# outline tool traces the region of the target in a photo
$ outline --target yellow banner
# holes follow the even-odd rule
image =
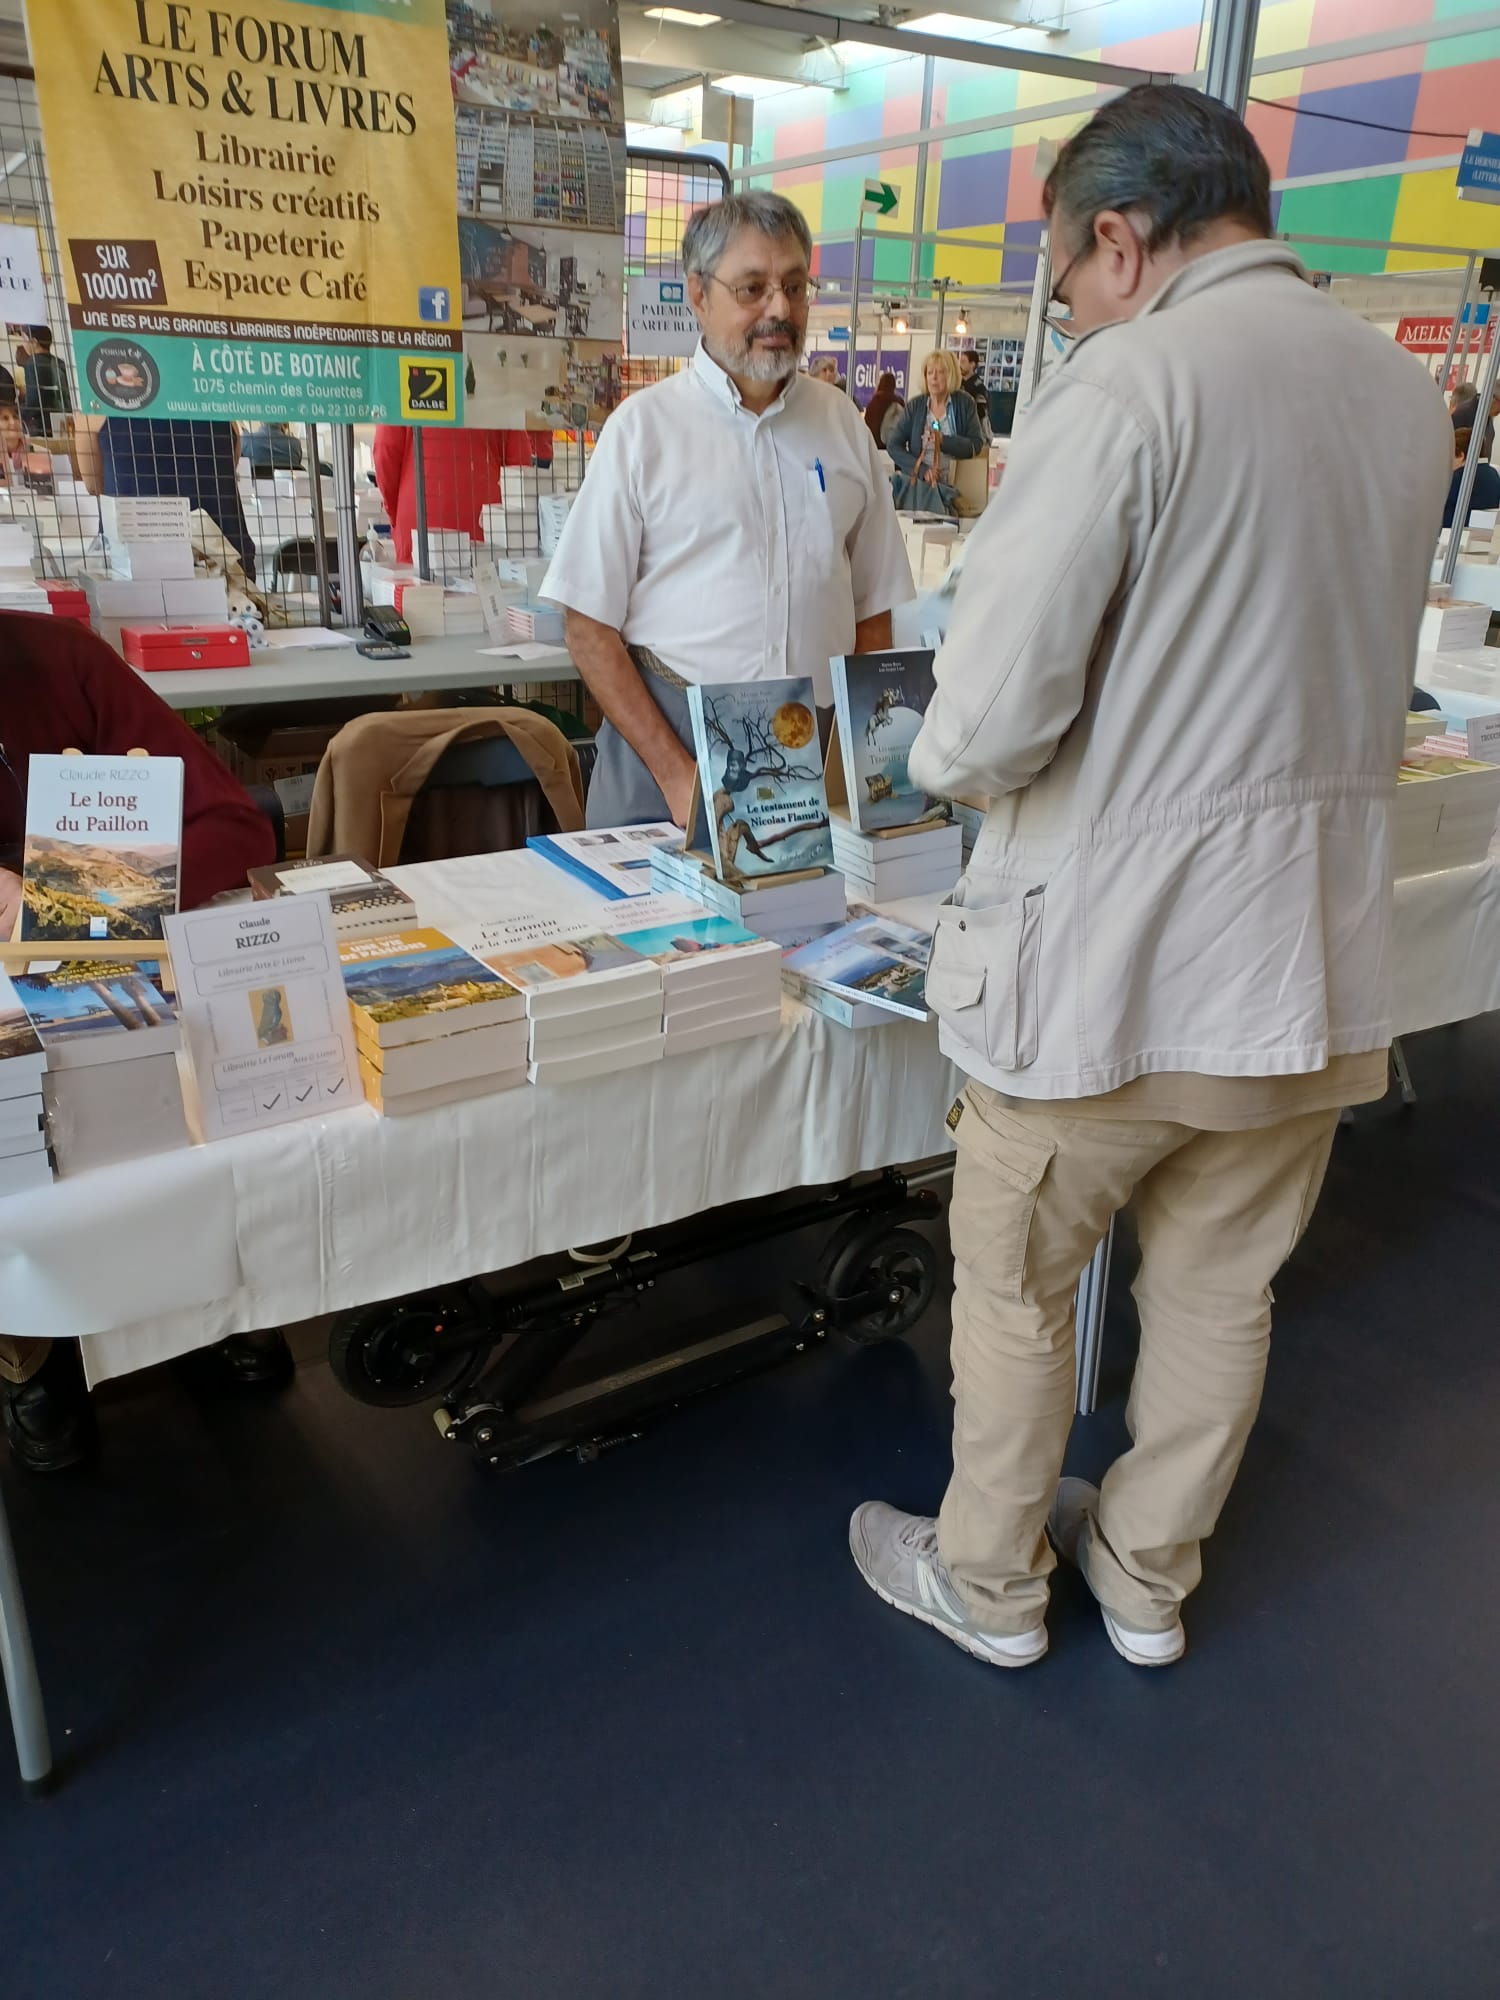
[[[462,413],[461,305],[454,193],[454,130],[444,0],[275,0],[214,6],[194,0],[49,0],[31,9],[31,39],[83,406],[94,413],[294,420],[458,422]]]

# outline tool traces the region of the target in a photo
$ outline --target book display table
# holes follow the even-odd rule
[[[547,648],[528,658],[504,657],[481,650],[498,643],[487,638],[414,638],[409,659],[386,662],[361,658],[353,642],[358,634],[347,634],[331,643],[320,628],[294,628],[275,633],[273,646],[253,652],[249,666],[140,674],[141,679],[169,706],[178,710],[320,700],[351,695],[391,694],[432,689],[574,681],[579,677],[569,654],[562,648]]]
[[[939,1050],[935,1027],[897,1020],[875,1030],[849,1031],[786,1000],[777,1032],[578,1084],[517,1089],[394,1120],[366,1107],[108,1168],[0,1201],[0,1324],[7,1333],[82,1337],[89,1376],[97,1382],[245,1331],[393,1298],[775,1191],[822,1184],[951,1150],[943,1118],[961,1079]],[[1397,883],[1395,1027],[1404,1034],[1500,1008],[1500,858]],[[472,886],[476,867],[515,887],[531,877],[543,904],[555,892],[555,871],[534,856],[518,853],[392,871],[431,925],[478,913]],[[27,1684],[25,1634],[0,1511],[0,1654],[13,1687]]]

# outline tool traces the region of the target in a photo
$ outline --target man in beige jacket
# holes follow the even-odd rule
[[[1321,1187],[1340,1107],[1382,1095],[1390,1035],[1391,803],[1451,440],[1441,398],[1419,364],[1309,284],[1293,252],[1270,239],[1269,169],[1243,125],[1219,104],[1180,87],[1143,87],[1113,101],[1063,150],[1045,191],[1059,304],[1077,338],[1017,438],[1000,495],[974,533],[937,668],[938,692],[910,758],[913,780],[933,794],[982,791],[995,801],[961,887],[937,929],[927,991],[947,1049],[972,1078],[953,1111],[958,1157],[950,1218],[954,1260],[954,1475],[936,1522],[868,1502],[850,1524],[855,1561],[878,1594],[990,1663],[1023,1667],[1045,1654],[1048,1577],[1058,1553],[1082,1568],[1115,1648],[1134,1665],[1168,1665],[1185,1650],[1180,1610],[1239,1464],[1265,1379],[1272,1279],[1305,1228]],[[1112,1214],[1133,1198],[1140,1240],[1140,1357],[1126,1418],[1134,1441],[1098,1489],[1059,1477],[1075,1399],[1071,1297]]]

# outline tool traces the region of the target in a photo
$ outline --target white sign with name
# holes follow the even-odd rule
[[[13,322],[44,323],[48,314],[37,233],[30,225],[0,224],[0,318]]]
[[[626,350],[631,357],[692,357],[698,344],[699,326],[688,301],[686,279],[679,277],[629,277],[628,282]]]
[[[1468,754],[1473,761],[1500,764],[1500,713],[1472,717],[1467,723]]]
[[[362,1105],[352,1028],[327,894],[322,892],[180,914],[166,919],[180,1020],[193,1074],[201,1136],[208,1140]]]

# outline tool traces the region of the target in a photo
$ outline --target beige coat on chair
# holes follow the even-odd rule
[[[584,826],[583,785],[577,754],[555,724],[524,709],[498,707],[481,709],[406,710],[362,716],[345,726],[329,745],[317,775],[310,813],[308,855],[353,853],[381,868],[397,863],[414,802],[444,753],[453,745],[504,734],[527,762],[561,831],[576,831]]]

